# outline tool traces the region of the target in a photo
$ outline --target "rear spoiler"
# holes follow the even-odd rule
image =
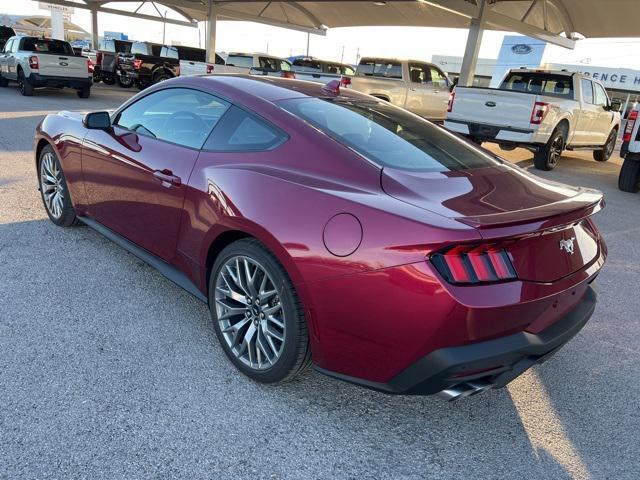
[[[483,230],[521,225],[527,226],[526,230],[531,232],[531,224],[539,222],[535,230],[541,230],[560,226],[575,223],[596,213],[603,209],[605,205],[603,194],[596,190],[582,189],[579,193],[573,197],[546,205],[515,212],[506,212],[493,214],[456,218],[460,222],[478,229]]]

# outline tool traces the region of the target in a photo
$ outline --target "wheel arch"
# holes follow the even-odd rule
[[[385,94],[371,93],[370,95],[381,100],[383,100],[389,102],[390,102],[390,98],[389,96]]]

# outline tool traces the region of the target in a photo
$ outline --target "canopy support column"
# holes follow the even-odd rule
[[[213,0],[209,0],[209,6],[207,23],[206,34],[206,54],[207,62],[215,64],[216,36],[217,19],[219,7],[215,4]]]
[[[458,84],[462,86],[472,86],[474,78],[481,44],[484,31],[485,15],[485,0],[479,0],[479,13],[478,17],[471,20],[467,41],[459,78]]]
[[[92,48],[96,51],[99,47],[99,43],[98,20],[98,11],[95,9],[91,9],[91,26],[92,44]]]

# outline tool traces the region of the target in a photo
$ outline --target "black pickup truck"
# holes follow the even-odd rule
[[[133,76],[136,86],[141,90],[161,81],[178,76],[180,72],[179,59],[161,55],[168,50],[163,45],[145,42],[134,42],[131,47],[131,54],[125,58],[123,57],[120,67],[122,71]]]
[[[124,40],[106,39],[100,42],[100,47],[96,54],[96,60],[94,68],[94,83],[101,81],[108,85],[112,85],[117,82],[121,87],[128,88],[132,86],[133,80],[129,75],[123,74],[120,68],[121,58],[130,54],[131,48],[133,42]]]

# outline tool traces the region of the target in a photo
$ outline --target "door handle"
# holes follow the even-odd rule
[[[182,183],[180,177],[176,176],[169,170],[165,169],[166,170],[156,170],[153,172],[153,176],[162,182],[164,186],[168,187],[172,185],[176,186],[180,186]]]

